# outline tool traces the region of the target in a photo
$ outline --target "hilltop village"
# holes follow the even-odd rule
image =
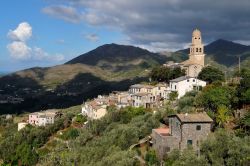
[[[84,101],[81,106],[66,110],[52,109],[26,114],[23,120],[17,124],[18,131],[15,137],[9,137],[12,139],[25,137],[26,133],[31,133],[33,139],[27,139],[28,143],[23,145],[30,154],[27,158],[32,158],[33,160],[22,161],[19,155],[14,152],[8,152],[10,158],[3,158],[3,162],[23,162],[42,165],[70,165],[79,163],[83,165],[117,165],[161,165],[172,165],[176,162],[180,165],[196,165],[216,164],[221,165],[249,165],[247,145],[250,139],[243,137],[249,134],[249,126],[248,122],[249,112],[248,98],[243,98],[243,102],[233,97],[237,91],[242,92],[236,86],[248,87],[248,75],[236,79],[236,84],[232,82],[223,82],[223,76],[213,71],[211,72],[216,81],[211,80],[205,77],[200,77],[200,73],[206,68],[211,69],[209,65],[205,65],[205,55],[201,32],[196,28],[192,34],[192,41],[189,51],[189,59],[180,63],[168,62],[159,68],[172,70],[180,69],[182,73],[176,77],[175,73],[168,81],[152,81],[131,85],[127,91],[114,91],[108,95],[99,95],[93,99]],[[245,151],[241,154],[225,149],[236,144],[241,144],[235,148],[238,152]],[[215,128],[228,128],[235,131],[234,135]],[[0,143],[0,147],[8,149],[10,141]],[[31,155],[34,147],[36,147],[35,156]],[[97,159],[107,157],[105,161],[97,161]],[[203,100],[203,106],[199,105],[199,100]],[[11,119],[12,115],[7,115],[5,119]],[[224,153],[231,157],[219,156]],[[227,146],[223,147],[224,139]],[[194,100],[198,101],[194,107]],[[178,163],[179,159],[183,164]],[[236,160],[235,156],[240,156]],[[12,159],[13,154],[16,158]],[[223,151],[218,154],[217,151]]]
[[[160,82],[156,84],[145,83],[139,84],[131,85],[128,91],[115,91],[108,95],[98,95],[98,97],[83,103],[81,114],[85,116],[90,120],[99,119],[106,115],[109,107],[115,107],[119,109],[127,107],[133,107],[138,108],[140,107],[148,109],[160,108],[167,102],[171,100],[179,99],[189,92],[195,90],[200,90],[206,86],[206,82],[196,78],[204,66],[204,60],[205,56],[204,51],[204,47],[202,43],[201,32],[197,29],[195,29],[192,34],[192,43],[190,49],[189,59],[181,63],[172,63],[164,64],[163,66],[171,68],[179,67],[186,71],[186,75],[170,80],[168,84],[164,82]],[[174,149],[185,149],[189,145],[194,144],[195,149],[197,149],[196,144],[207,136],[211,129],[212,119],[205,113],[199,113],[195,114],[180,114],[170,117],[170,121],[169,126],[152,130],[152,144],[161,158],[168,152]],[[54,123],[55,119],[60,114],[55,110],[46,110],[48,111],[37,112],[29,114],[29,118],[27,122],[22,122],[18,124],[18,130],[20,130],[28,124],[32,125],[43,126]]]
[[[204,66],[204,60],[205,56],[204,52],[204,48],[201,37],[201,33],[198,29],[194,29],[192,36],[192,43],[190,49],[189,59],[181,63],[167,64],[163,65],[167,67],[172,68],[180,67],[186,71],[186,75],[173,79],[169,81],[169,85],[163,82],[155,85],[148,83],[141,84],[137,84],[130,86],[129,90],[124,92],[114,92],[107,96],[100,95],[96,98],[92,100],[84,102],[82,109],[82,114],[87,115],[91,119],[98,119],[104,116],[107,112],[107,107],[111,106],[115,106],[119,108],[130,106],[135,107],[153,108],[160,107],[167,101],[175,94],[178,99],[185,95],[188,92],[195,90],[201,90],[205,85],[206,87],[206,82],[196,78]]]

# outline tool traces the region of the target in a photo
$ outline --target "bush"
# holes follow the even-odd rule
[[[74,128],[71,128],[69,129],[63,133],[64,134],[60,137],[65,140],[74,139],[79,136],[79,131],[78,130]]]

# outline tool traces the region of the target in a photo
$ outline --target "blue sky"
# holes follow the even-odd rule
[[[110,43],[127,44],[142,47],[154,52],[163,51],[173,51],[188,47],[190,43],[193,29],[198,28],[201,30],[203,38],[205,44],[220,38],[248,45],[250,45],[250,0],[202,0],[158,0],[154,1],[150,0],[66,0],[1,0],[0,21],[0,72],[5,71],[16,71],[22,69],[39,66],[41,67],[61,64],[79,55],[89,51],[101,45]]]
[[[1,8],[0,13],[1,17],[0,22],[1,27],[0,30],[0,71],[13,71],[38,66],[49,66],[57,64],[61,64],[79,55],[95,48],[103,44],[122,41],[122,34],[117,30],[101,27],[94,27],[83,22],[75,24],[51,17],[45,14],[41,11],[44,7],[49,6],[49,2],[41,0],[27,0],[23,1],[15,0],[1,1]],[[7,45],[13,41],[8,38],[8,32],[17,28],[18,25],[23,22],[27,22],[32,28],[32,35],[26,43],[30,48],[37,47],[41,48],[45,52],[52,56],[59,54],[63,56],[63,60],[56,60],[52,61],[48,60],[29,60],[16,59],[10,56]],[[87,35],[97,36],[98,39],[93,39],[96,41],[91,41],[91,39],[87,39]]]

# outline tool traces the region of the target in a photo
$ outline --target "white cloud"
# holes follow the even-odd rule
[[[80,22],[81,18],[79,14],[75,8],[69,6],[59,5],[57,6],[52,6],[46,7],[42,9],[42,12],[53,17],[62,19],[69,22],[76,23]]]
[[[163,43],[175,49],[180,48],[190,42],[192,30],[195,28],[200,28],[202,32],[204,43],[221,38],[234,41],[240,40],[249,42],[250,38],[249,28],[250,24],[249,18],[250,12],[250,5],[249,0],[206,0],[202,1],[198,0],[187,0],[183,1],[179,0],[159,0],[155,1],[151,0],[83,0],[64,0],[65,4],[75,9],[75,13],[78,15],[79,21],[83,21],[89,25],[102,27],[111,27],[117,29],[125,35],[130,38],[130,44],[139,45],[146,45],[154,47],[160,45],[165,47]],[[67,12],[61,12],[61,15],[67,15]],[[61,0],[57,0],[58,4],[62,2]]]
[[[41,61],[45,61],[49,62],[53,61],[55,62],[59,62],[64,60],[64,56],[59,54],[51,55],[45,51],[41,48],[37,47],[32,48],[29,46],[28,46],[27,42],[32,36],[32,28],[29,23],[25,22],[21,22],[15,30],[10,30],[7,35],[11,40],[11,43],[7,45],[7,48],[12,58],[18,60],[26,60]]]
[[[85,38],[90,41],[93,42],[95,42],[99,40],[99,36],[96,34],[87,34],[89,35],[85,35]]]
[[[26,22],[22,22],[22,24],[21,22],[15,30],[9,30],[8,35],[9,38],[13,40],[24,41],[22,42],[29,40],[32,35],[32,27],[29,25],[30,24]]]
[[[37,47],[34,47],[32,51],[33,57],[32,55],[32,59],[40,61],[55,61],[59,62],[64,60],[64,56],[59,54],[53,55],[51,55],[46,52],[41,48]]]
[[[20,41],[15,41],[7,45],[7,48],[10,53],[11,57],[16,58],[14,59],[22,60],[29,59],[31,57],[31,53],[32,49],[25,44],[27,43]]]

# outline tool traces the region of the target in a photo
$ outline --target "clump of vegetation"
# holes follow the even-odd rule
[[[181,67],[173,68],[174,69],[162,66],[158,67],[153,68],[150,74],[149,75],[152,80],[152,81],[163,82],[169,82],[169,80],[177,78],[181,76],[184,76],[185,75],[185,71],[180,68]]]
[[[65,140],[74,139],[79,136],[79,132],[78,129],[73,128],[69,128],[69,129],[65,131],[61,137],[61,138]]]
[[[0,140],[0,158],[6,163],[10,163],[13,165],[17,165],[15,164],[20,163],[23,165],[33,165],[37,162],[39,158],[39,154],[35,150],[43,146],[49,139],[49,137],[55,133],[59,130],[66,128],[70,125],[71,120],[73,116],[72,114],[66,114],[61,118],[55,121],[54,125],[49,125],[45,127],[34,127],[30,125],[27,126],[23,129],[18,132],[17,132],[15,127],[15,132],[11,132],[11,134],[4,137],[4,139]]]
[[[223,72],[220,70],[216,68],[211,66],[206,66],[208,67],[204,67],[200,73],[199,72],[198,78],[204,81],[205,81],[210,84],[217,81],[224,81],[225,77]]]
[[[177,150],[172,151],[167,157],[165,164],[168,165],[198,165],[202,166],[207,165],[249,165],[249,156],[250,152],[249,143],[250,139],[249,137],[241,138],[237,137],[232,133],[228,132],[225,130],[219,129],[221,130],[216,131],[209,136],[207,140],[204,141],[201,145],[199,155],[197,155],[193,149],[186,149],[181,153]]]

